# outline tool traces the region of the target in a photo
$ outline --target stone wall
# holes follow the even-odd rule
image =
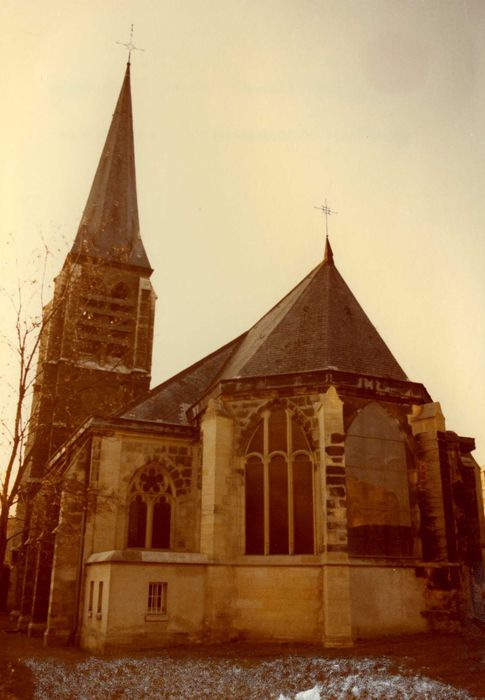
[[[262,565],[250,567],[237,566],[234,573],[235,578],[236,598],[234,605],[234,629],[239,639],[275,641],[293,641],[318,643],[322,641],[323,606],[323,575],[321,566],[269,566]]]
[[[350,570],[350,578],[352,633],[354,639],[386,635],[423,632],[427,627],[426,619],[422,614],[426,607],[425,596],[426,582],[422,579],[416,577],[414,567],[393,567],[374,565],[352,566]]]

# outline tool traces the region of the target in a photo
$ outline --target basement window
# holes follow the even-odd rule
[[[87,610],[88,617],[92,617],[93,610],[94,592],[94,581],[90,581],[89,591],[88,612]]]
[[[166,619],[167,615],[167,592],[168,584],[165,582],[149,582],[146,620],[155,619]]]
[[[103,588],[103,581],[98,582],[98,593],[97,606],[97,610],[96,619],[101,619],[102,615],[102,610]]]

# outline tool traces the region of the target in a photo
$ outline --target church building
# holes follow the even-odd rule
[[[441,409],[422,384],[410,381],[341,276],[327,238],[324,257],[307,276],[248,331],[149,391],[155,297],[150,281],[151,268],[139,234],[129,68],[128,64],[118,102],[77,236],[57,281],[39,357],[40,375],[33,408],[32,458],[25,507],[30,525],[23,544],[17,585],[21,626],[43,636],[46,644],[73,642],[95,652],[119,648],[153,648],[184,643],[246,640],[317,643],[327,646],[351,645],[358,638],[436,630],[457,630],[467,618],[485,617],[483,596],[484,524],[479,468],[472,455],[474,440],[447,430]]]

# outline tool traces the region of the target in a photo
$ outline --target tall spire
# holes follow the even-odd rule
[[[130,77],[130,63],[128,63],[120,93],[107,137],[72,250],[76,254],[85,254],[91,257],[109,262],[118,262],[150,269],[150,265],[140,237],[136,185]]]

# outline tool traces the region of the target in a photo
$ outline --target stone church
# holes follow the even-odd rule
[[[349,645],[359,638],[437,629],[454,630],[468,618],[484,616],[483,593],[484,528],[479,469],[473,458],[474,440],[447,430],[441,409],[423,385],[409,380],[341,276],[327,239],[324,258],[307,276],[248,331],[149,391],[155,297],[150,280],[152,271],[139,233],[129,63],[112,121],[77,235],[56,282],[40,350],[39,375],[32,412],[36,427],[29,438],[32,454],[22,507],[28,526],[18,550],[16,587],[20,629],[43,635],[46,644],[74,642],[91,651],[162,646],[189,642],[246,640],[308,642],[330,646]]]

